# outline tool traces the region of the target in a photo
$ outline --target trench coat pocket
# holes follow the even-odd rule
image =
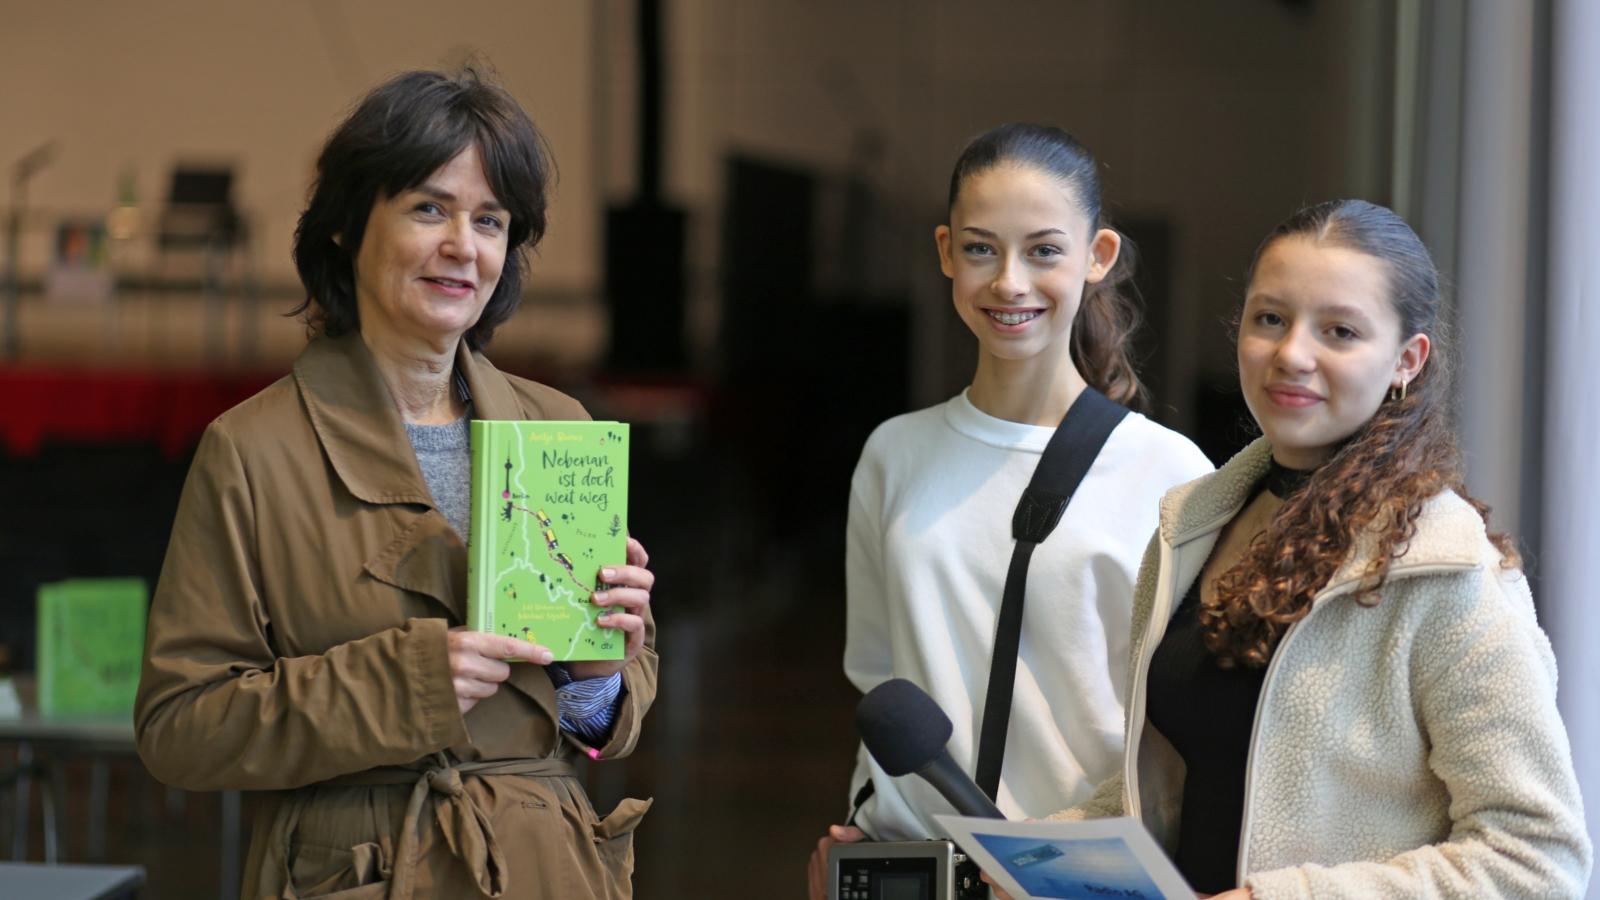
[[[610,870],[624,880],[631,874],[634,860],[632,835],[653,803],[653,798],[642,800],[625,797],[613,811],[594,825],[594,838],[597,852]]]
[[[294,900],[371,900],[387,897],[390,872],[389,857],[377,843],[367,842],[345,849],[306,844],[297,846],[290,868],[290,881],[286,895]]]

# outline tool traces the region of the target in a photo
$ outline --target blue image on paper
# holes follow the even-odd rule
[[[973,836],[1006,867],[1007,871],[1027,893],[1037,898],[1058,898],[1062,900],[1107,900],[1111,898],[1162,900],[1162,893],[1148,876],[1132,851],[1122,839],[1113,837],[1100,839],[1061,841],[978,833]]]

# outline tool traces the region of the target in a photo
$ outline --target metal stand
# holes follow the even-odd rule
[[[52,141],[39,146],[18,160],[13,166],[11,199],[6,231],[6,274],[3,307],[4,359],[17,359],[21,347],[19,330],[20,274],[19,266],[20,236],[26,202],[26,186],[29,179],[53,159],[56,144]]]
[[[0,776],[0,785],[8,781],[14,786],[13,795],[16,806],[14,812],[14,826],[10,858],[19,862],[26,860],[29,832],[30,794],[33,781],[38,778],[43,821],[44,861],[52,865],[60,861],[59,840],[57,824],[56,798],[60,791],[49,769],[35,762],[32,747],[28,742],[19,742],[17,750],[15,770]]]

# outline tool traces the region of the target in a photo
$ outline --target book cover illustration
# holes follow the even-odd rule
[[[468,625],[476,630],[520,638],[549,648],[557,661],[612,660],[623,658],[625,635],[619,630],[602,628],[594,621],[606,611],[592,602],[600,568],[626,562],[629,427],[625,423],[601,422],[473,420],[471,424],[472,506],[468,552]]]
[[[1133,900],[1191,900],[1196,895],[1140,822],[1128,817],[1069,822],[1057,821],[1014,821],[935,815],[935,819],[984,871],[1017,900],[1102,900],[1108,896]]]

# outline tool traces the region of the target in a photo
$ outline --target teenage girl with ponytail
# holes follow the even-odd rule
[[[1135,593],[1126,758],[1121,773],[1065,818],[1124,814],[1138,817],[1165,846],[1194,889],[1230,898],[1574,898],[1583,896],[1592,860],[1568,740],[1556,706],[1556,667],[1510,538],[1488,530],[1488,508],[1466,491],[1448,416],[1450,389],[1437,274],[1424,244],[1392,210],[1347,199],[1302,209],[1267,236],[1251,265],[1237,339],[1240,388],[1263,435],[1213,474],[1169,493]]]
[[[936,700],[955,725],[948,749],[959,764],[973,771],[1003,589],[1013,546],[1011,518],[1051,436],[1082,392],[1096,390],[1119,405],[1137,402],[1143,389],[1128,353],[1138,311],[1128,293],[1133,248],[1104,221],[1097,162],[1064,130],[1011,123],[982,134],[964,149],[951,176],[947,222],[934,230],[942,272],[951,280],[954,309],[978,340],[978,363],[969,388],[943,404],[886,421],[869,437],[851,484],[846,554],[848,602],[845,673],[863,693],[894,676],[913,681]],[[1212,470],[1189,439],[1131,412],[1111,432],[1053,532],[1033,555],[1029,571],[1013,698],[996,803],[1012,818],[1040,816],[1084,800],[1120,761],[1131,599],[1139,555],[1155,523],[1157,500],[1167,489]],[[862,750],[847,795],[856,799],[869,781],[873,789],[847,825],[834,825],[812,855],[811,896],[824,897],[827,849],[833,841],[921,839],[942,834],[932,816],[952,809],[915,776],[890,778]]]

